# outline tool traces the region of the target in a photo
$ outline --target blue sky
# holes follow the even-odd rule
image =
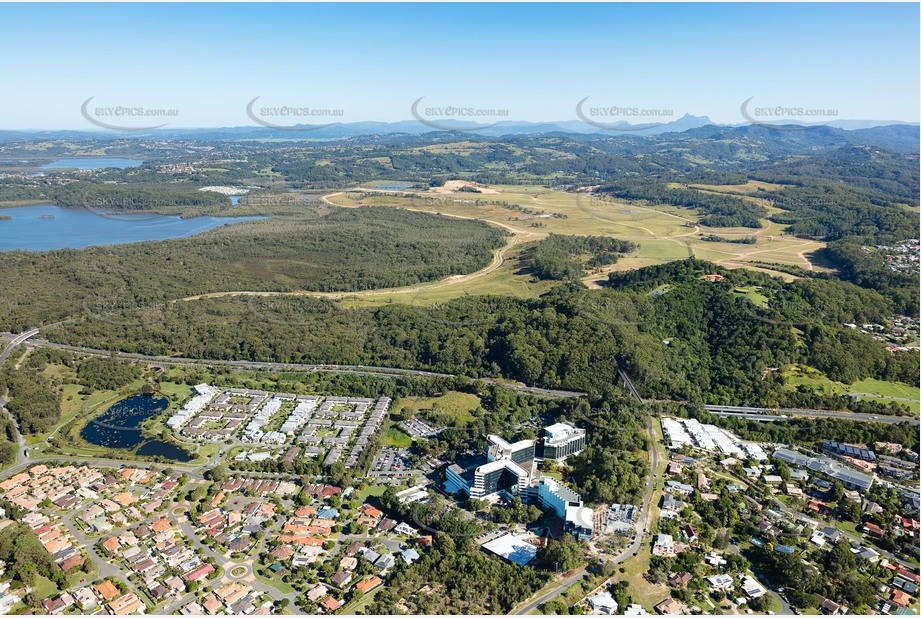
[[[5,94],[0,100],[0,128],[94,128],[80,114],[81,103],[93,95],[95,105],[177,109],[173,127],[235,126],[255,124],[244,113],[247,102],[260,95],[260,104],[343,110],[341,121],[410,119],[411,102],[425,95],[425,104],[508,110],[508,118],[531,121],[576,119],[575,104],[588,95],[592,105],[648,108],[710,116],[715,122],[743,122],[739,106],[751,96],[756,104],[838,110],[838,118],[919,121],[919,5],[877,4],[338,4],[64,4],[0,5],[0,83]]]

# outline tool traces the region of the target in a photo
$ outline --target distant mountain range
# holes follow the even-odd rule
[[[415,120],[392,122],[369,121],[323,125],[296,125],[290,129],[283,130],[259,126],[244,126],[217,128],[180,129],[167,127],[151,131],[125,132],[95,130],[40,130],[0,131],[0,141],[13,141],[39,139],[62,139],[111,137],[210,139],[251,139],[282,138],[305,140],[328,140],[374,135],[418,135],[439,131],[460,131],[486,137],[496,137],[561,133],[566,134],[625,136],[648,136],[682,132],[706,127],[730,128],[752,126],[748,123],[734,124],[721,124],[713,122],[709,117],[686,114],[680,118],[665,123],[632,124],[625,122],[590,124],[581,120],[571,120],[552,122],[503,121],[492,124],[479,125],[453,120],[436,121],[430,124]],[[919,127],[918,123],[908,123],[899,121],[837,120],[827,123],[810,124],[785,120],[784,125],[823,126],[853,131],[888,126]]]

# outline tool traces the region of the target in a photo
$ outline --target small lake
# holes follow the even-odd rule
[[[193,458],[183,449],[173,444],[144,436],[140,425],[147,419],[161,413],[167,409],[169,404],[167,398],[159,395],[134,395],[115,403],[101,415],[90,421],[81,432],[81,438],[94,445],[109,448],[135,451],[138,455],[152,457],[157,456],[185,463]]]
[[[368,184],[372,187],[380,190],[393,191],[402,191],[410,189],[414,186],[415,183],[400,181],[376,181]]]
[[[62,159],[40,166],[45,169],[69,169],[92,170],[111,168],[117,168],[122,169],[136,167],[143,164],[142,160],[119,158],[98,158],[76,158]]]
[[[0,209],[0,216],[12,218],[0,220],[0,251],[20,250],[41,251],[68,248],[82,248],[95,245],[106,245],[178,238],[194,235],[226,224],[258,219],[262,217],[217,217],[203,216],[184,219],[178,216],[121,214],[110,216],[103,216],[82,208],[61,208],[49,204]]]

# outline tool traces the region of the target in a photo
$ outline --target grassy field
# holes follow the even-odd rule
[[[476,395],[451,391],[436,397],[406,397],[401,399],[398,405],[397,412],[410,411],[417,415],[424,411],[430,411],[430,415],[439,423],[447,425],[451,424],[462,425],[469,423],[473,420],[472,412],[480,406],[480,399]]]
[[[488,188],[499,193],[419,193],[408,195],[344,192],[326,196],[328,202],[347,207],[368,206],[392,206],[487,221],[504,228],[514,235],[518,245],[539,240],[551,233],[583,235],[606,235],[634,241],[641,245],[638,251],[623,258],[616,264],[589,274],[584,281],[591,286],[606,278],[608,272],[628,270],[694,256],[715,262],[729,268],[750,267],[790,280],[794,276],[754,266],[752,262],[771,262],[798,266],[812,270],[820,269],[808,259],[807,255],[823,247],[825,243],[786,236],[786,226],[762,219],[762,229],[736,228],[710,228],[699,224],[699,213],[691,209],[602,198],[553,190],[540,186],[501,185]],[[429,304],[468,294],[512,294],[522,297],[533,297],[552,286],[552,282],[537,283],[514,266],[521,249],[510,248],[500,268],[482,276],[453,283],[449,280],[415,287],[410,302],[404,292],[343,295],[345,304],[372,305],[391,302]],[[777,185],[752,182],[745,185],[710,186],[694,185],[698,190],[742,195],[763,205],[755,194],[775,190]],[[704,241],[700,237],[712,234],[732,239],[755,235],[757,241],[755,245]],[[776,208],[768,207],[768,212],[777,212]]]
[[[647,581],[644,576],[648,570],[651,556],[651,540],[644,541],[637,556],[624,565],[626,573],[619,573],[612,578],[612,582],[626,581],[629,586],[628,590],[635,603],[639,603],[648,611],[652,613],[655,605],[669,597],[669,588],[663,584],[653,584]]]
[[[759,307],[768,307],[768,298],[759,292],[757,288],[738,287],[733,290],[733,294],[736,296],[745,298],[752,304]]]
[[[34,434],[26,437],[26,442],[30,449],[30,456],[34,458],[46,455],[49,448],[47,440],[53,436],[64,439],[66,454],[82,457],[104,457],[111,453],[108,449],[91,444],[81,438],[80,434],[87,421],[102,412],[116,402],[139,391],[147,382],[141,377],[118,391],[103,390],[95,392],[88,396],[81,394],[82,386],[75,384],[62,384],[61,418],[52,431],[46,434]],[[162,394],[171,399],[171,408],[191,394],[191,388],[181,383],[161,382]],[[58,382],[72,378],[73,370],[60,365],[49,364],[44,370],[45,374]],[[219,450],[219,445],[208,445],[197,449],[196,457],[187,464],[192,465],[204,463]],[[161,421],[154,420],[144,423],[145,433],[152,437],[158,436],[164,427]],[[72,427],[66,429],[67,435],[57,435],[72,422]],[[160,418],[165,418],[166,412]]]
[[[340,296],[343,306],[350,307],[373,307],[394,303],[398,303],[424,307],[449,301],[457,297],[480,295],[507,295],[522,298],[535,298],[552,288],[557,282],[536,280],[529,275],[520,273],[522,266],[522,249],[517,247],[508,251],[503,262],[496,270],[467,281],[452,282],[453,278],[448,280],[415,286],[409,289],[385,291],[377,291],[373,294],[352,295],[344,294]]]
[[[44,599],[51,599],[58,595],[60,591],[52,581],[41,575],[37,575],[32,589],[39,598]]]
[[[787,388],[794,389],[802,384],[828,394],[852,394],[866,400],[875,401],[886,404],[894,401],[900,404],[907,405],[912,412],[916,413],[921,412],[921,401],[919,401],[919,389],[907,384],[896,382],[889,382],[873,379],[867,379],[849,384],[834,381],[815,369],[798,365],[793,365],[786,369],[783,373]]]
[[[354,495],[355,499],[362,502],[366,501],[368,497],[373,496],[378,497],[384,494],[388,486],[386,485],[376,485],[369,485],[362,489],[357,490]]]
[[[281,578],[275,577],[268,578],[261,574],[255,569],[252,570],[256,578],[262,583],[277,589],[284,594],[288,594],[294,592],[294,588],[289,584],[283,581]]]
[[[412,444],[412,437],[396,427],[390,426],[382,433],[382,442],[383,446],[387,446],[401,448],[409,448]]]

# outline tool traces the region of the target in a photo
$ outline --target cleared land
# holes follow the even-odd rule
[[[537,280],[527,272],[522,257],[524,249],[552,233],[574,235],[605,235],[633,241],[641,245],[639,250],[623,257],[614,265],[592,270],[583,280],[590,287],[598,287],[610,272],[629,270],[695,256],[732,268],[746,267],[791,280],[795,276],[757,266],[755,262],[784,264],[814,270],[821,269],[807,257],[824,246],[822,242],[797,238],[785,234],[786,226],[763,219],[761,229],[737,228],[713,228],[701,225],[698,211],[667,205],[650,205],[643,201],[610,200],[586,193],[575,194],[539,186],[511,185],[480,187],[481,193],[447,190],[462,184],[427,191],[391,190],[363,187],[331,193],[320,198],[327,204],[351,208],[362,206],[393,207],[488,222],[502,228],[510,234],[505,245],[494,252],[492,261],[485,267],[471,274],[450,276],[437,281],[396,288],[326,293],[301,291],[285,292],[222,292],[191,297],[249,294],[322,296],[339,300],[346,306],[373,306],[397,302],[425,306],[468,295],[512,295],[523,298],[533,298],[551,289],[558,282]],[[709,186],[697,185],[691,187],[703,191],[739,194],[766,206],[769,212],[779,212],[751,193],[767,193],[778,186],[753,182],[746,185]],[[733,240],[754,235],[756,244],[704,241],[709,234]]]
[[[814,270],[820,268],[809,260],[808,255],[824,246],[822,242],[797,238],[785,234],[786,226],[762,219],[762,229],[734,228],[712,228],[700,225],[698,211],[672,206],[604,199],[587,194],[574,194],[538,186],[501,186],[491,187],[499,193],[446,192],[442,189],[437,193],[404,191],[384,193],[362,188],[324,196],[326,202],[346,207],[369,206],[391,206],[481,220],[501,226],[514,234],[502,264],[494,269],[465,277],[463,281],[447,280],[413,289],[415,303],[428,304],[467,294],[511,293],[525,297],[537,295],[550,285],[534,283],[529,275],[518,272],[513,263],[520,252],[517,243],[539,240],[551,233],[582,235],[604,235],[631,240],[640,244],[640,250],[620,259],[617,264],[591,272],[584,281],[593,287],[611,271],[629,270],[693,256],[718,263],[729,268],[747,267],[768,272],[788,280],[794,276],[754,266],[754,262],[774,262]],[[778,186],[765,183],[721,187],[694,185],[695,189],[744,195],[769,192]],[[405,302],[402,292],[391,290],[372,294],[341,295],[348,303]],[[701,237],[713,234],[728,239],[756,236],[756,244],[704,241]],[[749,197],[763,205],[765,201],[756,197]],[[768,212],[778,212],[769,206]]]
[[[885,403],[895,402],[903,405],[907,405],[912,412],[916,413],[921,412],[921,403],[919,389],[908,384],[896,382],[889,382],[873,379],[866,379],[849,384],[833,381],[817,370],[811,368],[794,365],[784,371],[784,377],[788,388],[793,389],[801,385],[806,385],[821,392],[832,394],[846,394],[863,399]]]
[[[480,406],[480,399],[476,395],[451,391],[436,397],[407,397],[400,400],[395,408],[395,412],[402,413],[410,412],[413,416],[425,416],[440,424],[447,425],[465,425],[473,420],[472,412]]]

